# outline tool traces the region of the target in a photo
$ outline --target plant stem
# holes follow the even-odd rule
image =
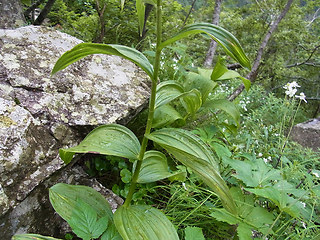
[[[130,188],[126,199],[123,206],[127,207],[129,206],[136,188],[137,182],[145,152],[147,147],[148,140],[146,137],[151,131],[154,114],[155,106],[156,88],[159,74],[161,49],[160,48],[162,32],[161,11],[161,0],[157,0],[156,18],[157,26],[157,34],[156,32],[157,38],[156,47],[157,47],[154,65],[154,72],[152,80],[151,93],[149,104],[149,109],[147,123],[145,133],[142,141],[141,148],[139,154],[138,159],[134,173],[131,182]]]
[[[280,211],[279,215],[277,217],[273,222],[272,224],[269,228],[266,233],[263,237],[262,239],[266,239],[267,237],[267,236],[274,226],[275,224],[279,219],[282,213],[282,211]]]

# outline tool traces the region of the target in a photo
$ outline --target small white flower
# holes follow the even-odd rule
[[[301,202],[304,208],[306,207],[306,203],[302,202]]]
[[[296,81],[292,81],[294,82],[288,83],[282,88],[286,89],[285,94],[289,96],[289,97],[293,97],[297,91],[296,87],[297,88],[301,86],[299,85],[298,85]]]
[[[301,91],[300,95],[296,96],[295,97],[301,100],[302,100],[307,103],[306,98],[305,100],[306,97],[304,93],[302,92]]]
[[[263,154],[261,153],[259,153],[258,156],[259,157],[263,156]]]
[[[298,85],[296,81],[292,81],[294,82],[290,83],[290,86],[293,88],[300,87],[300,85]]]
[[[188,190],[184,182],[182,182],[182,184],[183,188],[187,191]]]
[[[306,230],[306,226],[305,222],[301,222],[304,229],[305,228]]]
[[[319,178],[319,174],[315,172],[311,173],[316,176],[318,178]]]
[[[285,90],[285,94],[289,96],[289,97],[293,97],[297,91],[297,89],[295,88],[290,88],[292,89],[288,89],[286,92]]]
[[[263,157],[263,161],[266,163],[268,163],[268,159],[264,158]]]
[[[282,88],[289,90],[295,88],[300,87],[300,85],[298,85],[296,81],[292,81],[294,82],[288,83]]]

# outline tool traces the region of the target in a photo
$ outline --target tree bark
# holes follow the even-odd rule
[[[284,8],[274,23],[271,25],[269,30],[265,36],[262,42],[258,51],[254,62],[251,70],[247,76],[245,77],[248,79],[253,83],[255,82],[261,62],[262,56],[265,49],[273,33],[276,29],[281,21],[285,16],[289,10],[293,2],[293,0],[288,0],[285,7]],[[240,95],[244,89],[245,88],[243,84],[241,84],[228,98],[228,100],[233,101],[236,97]]]
[[[25,24],[26,24],[22,9],[21,2],[20,0],[9,0],[11,1],[5,0],[0,0],[0,29],[7,29],[19,27]]]
[[[195,4],[197,0],[193,0],[192,4],[188,13],[182,25],[182,29],[184,27],[188,19],[191,14],[191,13],[193,10]]]
[[[103,6],[101,9],[100,5],[99,0],[96,0],[96,10],[99,16],[100,25],[100,29],[99,34],[93,42],[98,43],[102,43],[105,35],[106,30],[105,25],[105,12],[107,5],[107,3],[105,2],[103,2]]]
[[[204,67],[208,68],[212,66],[214,55],[216,50],[217,44],[218,43],[213,40],[211,40],[210,44],[204,63]],[[221,8],[222,0],[216,0],[215,2],[215,6],[212,20],[212,24],[218,25],[219,24]]]
[[[44,20],[47,16],[51,9],[53,5],[56,0],[48,0],[48,1],[43,9],[40,14],[34,22],[33,25],[40,25],[42,24]]]

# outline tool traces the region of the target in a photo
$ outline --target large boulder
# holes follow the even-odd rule
[[[318,119],[314,119],[304,122],[305,123],[300,123],[294,126],[291,133],[291,138],[295,141],[299,143],[301,145],[312,149],[315,151],[320,151],[320,118],[316,118]]]
[[[16,28],[26,24],[26,22],[23,13],[21,4],[21,0],[0,0],[0,28],[3,29],[12,28]]]
[[[0,29],[0,160],[0,231],[2,233],[3,219],[19,205],[26,201],[31,192],[41,183],[54,173],[63,167],[63,163],[58,156],[58,148],[72,146],[78,143],[93,127],[103,124],[119,122],[125,123],[138,113],[144,106],[149,96],[149,85],[146,75],[132,63],[116,56],[98,55],[91,56],[72,65],[66,69],[50,77],[51,70],[58,58],[66,51],[82,41],[65,34],[48,28],[29,26],[13,30],[5,29]]]

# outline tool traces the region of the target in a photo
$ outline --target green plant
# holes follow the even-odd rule
[[[186,113],[185,117],[192,116],[201,106],[215,85],[213,81],[230,72],[221,63],[212,71],[199,70],[199,74],[190,77],[189,82],[184,86],[185,92],[176,82],[165,82],[157,88],[160,66],[161,52],[167,46],[185,37],[199,33],[206,34],[218,42],[229,56],[237,61],[246,68],[250,68],[250,64],[239,43],[235,37],[225,30],[212,24],[202,23],[192,24],[185,27],[173,37],[163,42],[162,38],[161,7],[161,0],[151,1],[146,2],[154,5],[156,10],[156,25],[157,33],[155,57],[153,66],[143,54],[132,48],[119,45],[110,45],[86,43],[79,44],[62,56],[57,62],[52,71],[53,74],[65,68],[76,61],[90,54],[108,54],[120,56],[133,62],[143,69],[150,78],[152,82],[146,129],[141,144],[133,133],[126,127],[116,124],[111,124],[98,127],[91,132],[78,146],[67,149],[60,149],[59,153],[61,158],[68,164],[76,153],[92,153],[115,156],[128,159],[133,163],[133,168],[131,174],[127,168],[122,175],[123,181],[128,182],[130,186],[124,203],[113,215],[105,199],[94,190],[83,186],[73,186],[60,183],[50,188],[50,200],[54,208],[69,224],[77,235],[86,240],[98,238],[105,239],[178,239],[176,229],[164,214],[156,208],[146,205],[131,205],[138,184],[153,182],[163,179],[186,175],[183,171],[169,171],[165,154],[158,151],[147,149],[147,144],[150,140],[164,149],[178,161],[187,167],[212,189],[219,198],[225,211],[238,217],[238,210],[232,195],[226,183],[219,173],[219,166],[211,149],[197,136],[187,130],[172,128],[165,128],[151,132],[151,128],[155,127],[154,119],[157,110],[176,99],[181,99],[181,104]],[[238,122],[238,116],[231,103],[224,100],[208,103],[227,112]],[[138,16],[141,30],[144,19],[145,1],[137,1]],[[186,236],[192,235],[187,229]]]

